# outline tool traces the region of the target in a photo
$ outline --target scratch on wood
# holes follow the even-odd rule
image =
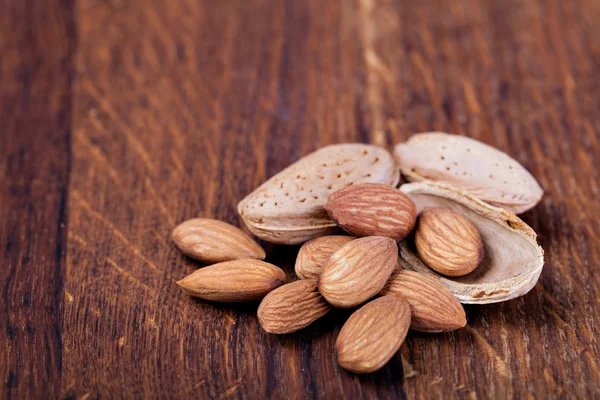
[[[171,248],[171,247],[162,235],[157,232],[158,231],[153,230],[152,232],[153,234],[162,245],[166,248],[170,250]]]
[[[404,356],[405,355],[401,355],[401,359],[403,368],[403,375],[405,379],[408,378],[414,377],[418,374],[416,370],[415,370],[410,362],[408,362]]]
[[[82,199],[78,192],[75,189],[70,192],[72,195],[74,200],[76,200],[81,206],[85,208],[88,213],[95,218],[102,222],[111,229],[115,236],[117,236],[126,246],[132,253],[142,260],[153,269],[158,272],[162,272],[159,268],[144,256],[140,253],[138,249],[130,243],[120,230],[117,229],[112,223],[107,220],[100,214],[91,208],[91,207],[86,201]]]
[[[147,319],[147,325],[154,329],[158,329],[158,326],[155,319],[150,317],[150,318]]]
[[[67,235],[68,239],[71,239],[79,243],[81,246],[86,247],[87,247],[88,243],[85,240],[75,233],[71,231],[69,231]]]
[[[487,355],[492,359],[494,368],[502,378],[507,379],[508,377],[508,371],[506,363],[503,361],[497,352],[493,347],[479,332],[470,326],[464,327],[473,335],[484,350]]]
[[[469,80],[463,78],[463,85],[466,101],[469,108],[472,113],[476,114],[480,114],[480,106],[473,86]]]
[[[222,395],[218,398],[221,400],[226,398],[230,396],[236,392],[242,380],[240,377],[238,380],[236,380],[234,384],[229,388],[224,391],[223,395]]]
[[[129,126],[125,123],[116,111],[112,107],[109,102],[105,100],[97,88],[92,83],[85,81],[81,84],[84,89],[102,108],[106,113],[119,127],[129,140],[147,166],[150,172],[154,173],[156,169],[149,155]]]
[[[155,36],[160,40],[164,42],[165,44],[164,48],[166,49],[167,55],[163,61],[162,59],[163,64],[169,65],[175,61],[176,55],[176,45],[171,34],[170,33],[169,29],[162,18],[161,14],[156,12],[155,8],[151,7],[147,7],[143,9],[146,11],[147,20],[157,31]]]
[[[441,105],[436,91],[435,81],[431,69],[423,59],[419,53],[415,52],[411,52],[410,57],[416,68],[421,71],[424,83],[426,87],[432,101],[436,107],[436,109],[440,109]]]
[[[200,386],[206,382],[207,381],[203,379],[193,386],[193,389],[197,389]]]
[[[164,204],[162,200],[158,195],[151,183],[149,177],[145,177],[145,182],[146,186],[151,193],[162,214],[166,217],[171,227],[175,227],[175,223],[173,218]]]
[[[128,272],[120,266],[113,260],[109,257],[107,257],[106,260],[108,263],[116,269],[123,275],[131,280],[135,283],[144,287],[147,289],[152,290],[152,288],[135,277]]]
[[[386,140],[385,129],[385,119],[383,107],[383,96],[381,84],[381,76],[389,81],[393,81],[393,75],[380,59],[375,50],[375,32],[378,28],[373,11],[375,7],[373,0],[360,0],[361,31],[363,51],[363,55],[367,68],[367,101],[371,118],[371,139],[374,144],[381,145],[385,145]]]
[[[73,296],[70,292],[66,291],[65,290],[65,294],[66,300],[70,303],[72,303],[74,301],[74,297]]]
[[[102,166],[104,166],[111,176],[116,182],[120,184],[121,182],[120,176],[116,170],[111,164],[106,157],[102,154],[97,145],[93,144],[88,137],[79,131],[75,131],[74,135],[76,139],[77,139],[88,148],[89,152],[97,159],[99,160]],[[92,122],[96,127],[99,131],[105,130],[100,121],[99,121],[92,117]],[[101,126],[98,129],[98,123]]]
[[[236,320],[229,314],[231,313],[223,313],[222,316],[226,318],[230,321],[231,324],[235,324],[236,322]]]

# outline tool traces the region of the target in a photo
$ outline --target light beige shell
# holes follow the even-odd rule
[[[488,145],[467,137],[439,132],[415,134],[407,142],[396,145],[394,154],[403,174],[411,181],[431,180],[449,184],[463,190],[488,203],[517,214],[525,212],[537,204],[542,198],[543,190],[533,176],[518,162],[506,154]]]
[[[418,183],[404,184],[400,189],[411,197],[415,203],[419,212],[427,207],[439,207],[451,209],[464,216],[475,225],[481,235],[485,249],[485,256],[481,264],[470,274],[460,277],[450,278],[439,275],[427,267],[419,258],[411,240],[406,240],[400,243],[400,263],[403,268],[433,274],[463,303],[489,303],[500,302],[524,295],[533,288],[539,277],[544,263],[542,248],[537,244],[535,232],[514,214],[488,204],[464,192],[459,191],[451,186],[424,180]]]
[[[241,201],[238,205],[238,212],[252,233],[264,240],[275,243],[288,244],[297,244],[319,236],[335,232],[337,227],[323,208],[330,194],[342,188],[355,183],[369,182],[396,185],[399,177],[396,165],[390,153],[384,149],[373,145],[357,144],[341,144],[324,147],[306,156],[271,178]]]

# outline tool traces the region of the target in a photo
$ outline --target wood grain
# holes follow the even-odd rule
[[[75,38],[72,4],[68,1],[10,1],[0,3],[0,258],[2,265],[0,269],[0,398],[28,398],[43,395],[54,398],[60,395],[62,366],[62,297],[64,253],[66,240],[68,174],[70,167],[69,138],[71,118],[70,86]]]
[[[600,348],[597,342],[600,250],[599,162],[600,154],[600,43],[600,5],[593,0],[479,0],[448,1],[430,0],[276,1],[272,0],[24,1],[0,1],[0,245],[5,267],[1,270],[0,345],[9,351],[0,361],[1,397],[120,398],[160,397],[249,398],[600,398]],[[538,232],[547,263],[538,284],[527,296],[501,304],[466,307],[468,327],[446,335],[410,332],[400,353],[380,372],[359,376],[344,371],[335,364],[334,341],[349,312],[336,310],[301,332],[282,336],[264,334],[256,319],[256,304],[230,306],[192,300],[173,283],[200,266],[179,254],[169,237],[175,225],[191,217],[214,217],[240,226],[235,204],[255,187],[303,155],[326,144],[356,141],[391,146],[414,133],[431,129],[465,134],[505,151],[528,167],[547,193],[541,203],[522,218]],[[281,266],[291,278],[298,248],[265,244],[268,261]]]

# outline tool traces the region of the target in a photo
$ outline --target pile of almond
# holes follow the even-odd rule
[[[283,269],[263,261],[267,255],[260,245],[237,227],[217,220],[200,218],[187,221],[175,228],[172,239],[184,254],[210,265],[199,269],[177,283],[190,295],[213,301],[230,302],[261,301],[257,311],[260,324],[268,333],[285,334],[302,329],[328,313],[333,308],[357,308],[340,330],[336,343],[336,358],[341,367],[357,373],[373,372],[386,364],[400,348],[409,329],[425,332],[446,332],[466,326],[466,316],[461,303],[487,303],[507,300],[525,294],[537,281],[543,265],[543,253],[532,230],[511,212],[522,212],[532,207],[541,199],[542,190],[533,177],[517,162],[505,154],[472,139],[440,133],[414,135],[408,142],[396,146],[394,157],[383,148],[361,144],[346,144],[325,147],[301,159],[266,182],[240,202],[238,210],[249,230],[262,240],[284,244],[303,244],[298,253],[294,272],[300,280],[289,283]],[[398,188],[400,173],[412,182]]]

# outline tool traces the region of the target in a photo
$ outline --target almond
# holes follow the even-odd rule
[[[318,279],[318,287],[319,291],[327,301],[335,307],[346,308],[357,306],[375,295],[382,289],[398,262],[398,250],[395,240],[383,237],[367,237],[354,240],[343,246],[331,256],[322,269]]]
[[[276,266],[262,261],[250,259],[223,262],[202,268],[189,275],[176,283],[190,295],[212,301],[229,302],[239,302],[260,300],[272,290],[282,285],[286,279],[285,272]]]
[[[329,235],[313,239],[303,244],[298,253],[295,265],[295,271],[297,276],[301,279],[308,279],[317,278],[323,266],[334,252],[347,243],[355,239],[356,237],[336,235]]]
[[[437,332],[450,331],[466,326],[466,320],[465,311],[456,297],[435,277],[408,270],[401,270],[393,273],[381,293],[383,295],[400,295],[410,303],[412,310],[410,328],[417,331],[428,332]]]
[[[444,275],[454,277],[466,275],[474,270],[482,262],[484,255],[484,247],[479,233],[474,225],[466,218],[460,214],[449,209],[435,208],[427,208],[420,213],[418,226],[415,233],[415,243],[419,256],[430,268]]]
[[[461,303],[471,303],[482,304],[506,301],[524,295],[534,287],[543,269],[544,261],[544,252],[536,240],[536,233],[526,223],[510,212],[490,205],[468,194],[453,187],[432,181],[425,181],[402,185],[400,189],[411,197],[420,211],[427,208],[435,207],[451,209],[467,218],[477,229],[485,246],[485,256],[480,266],[472,273],[465,277],[455,278],[440,275],[425,265],[417,253],[414,244],[406,240],[399,243],[399,260],[403,268],[434,276],[456,296]]]
[[[316,278],[308,280],[301,280],[283,285],[266,295],[262,301],[258,309],[258,318],[261,325],[264,330],[270,333],[283,334],[294,332],[305,327],[326,314],[331,310],[331,307],[325,300],[317,290]]]
[[[369,182],[396,185],[399,179],[398,170],[390,153],[386,150],[376,146],[361,144],[341,144],[324,147],[306,156],[271,178],[241,201],[238,205],[238,211],[251,232],[260,238],[269,242],[285,244],[299,244],[316,237],[337,232],[337,227],[323,208],[329,196],[339,189],[354,183]]]
[[[325,207],[331,218],[344,230],[358,237],[373,236],[382,236],[391,238],[397,241],[404,239],[413,229],[416,219],[416,207],[413,201],[407,195],[395,188],[386,185],[366,183],[348,187],[340,190],[330,196]]]
[[[542,199],[543,191],[536,179],[518,162],[506,154],[488,145],[467,137],[438,132],[415,134],[405,143],[397,145],[394,150],[397,161],[404,175],[411,181],[431,180],[451,185],[495,206],[500,207],[517,214],[522,213],[535,206]]]
[[[186,255],[190,257],[206,263],[216,263],[238,259],[265,259],[265,253],[261,246],[254,241],[240,229],[228,223],[213,219],[195,218],[184,222],[176,227],[173,232],[172,238],[179,250]]]
[[[351,315],[340,331],[335,344],[337,359],[340,366],[355,373],[366,373],[375,371],[381,368],[391,359],[401,346],[406,336],[410,324],[411,314],[410,304],[399,296],[384,296],[368,303]]]

